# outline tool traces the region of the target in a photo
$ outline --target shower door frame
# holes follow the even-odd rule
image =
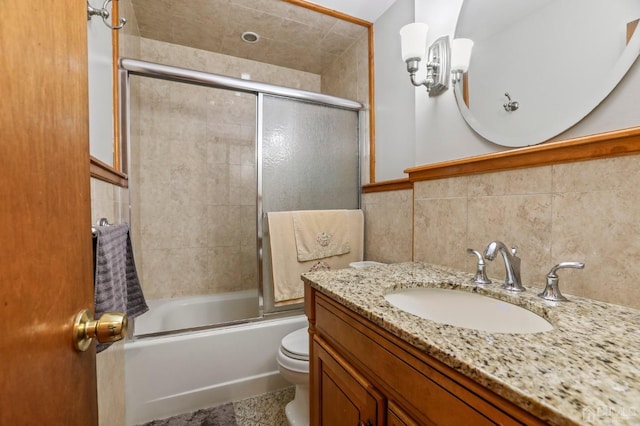
[[[358,163],[369,154],[363,151],[368,145],[365,140],[368,133],[362,130],[362,125],[365,121],[366,110],[364,105],[359,102],[329,95],[265,83],[225,76],[211,73],[128,58],[121,58],[118,62],[119,66],[120,134],[122,172],[128,175],[130,168],[130,160],[129,155],[131,143],[130,132],[130,75],[139,76],[226,90],[254,94],[256,98],[256,138],[257,196],[256,204],[258,287],[258,318],[248,318],[242,322],[253,321],[298,311],[302,308],[302,302],[276,307],[274,300],[264,301],[263,241],[264,233],[262,205],[262,180],[261,169],[262,153],[263,95],[269,95],[358,112]],[[357,175],[362,177],[362,170]],[[212,328],[218,325],[207,325]]]

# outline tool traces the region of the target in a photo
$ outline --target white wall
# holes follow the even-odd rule
[[[415,20],[429,24],[428,45],[440,36],[447,35],[453,38],[458,15],[463,0],[400,0],[375,22],[376,120],[376,181],[406,177],[402,170],[409,167],[507,150],[484,139],[473,131],[463,119],[458,110],[452,88],[438,96],[429,98],[424,88],[412,88],[400,56],[400,44],[397,32],[404,23],[396,18],[397,9],[401,6],[405,17],[409,15],[405,9],[408,3],[413,3]],[[578,124],[552,140],[561,140],[640,125],[635,98],[640,88],[640,67],[637,60],[626,77],[600,105]],[[415,128],[414,140],[403,130],[399,124],[395,108],[406,109],[407,96],[404,88],[400,88],[399,83],[410,88],[415,94],[414,112]],[[378,74],[385,76],[383,67],[392,67],[387,61],[397,61],[403,69],[404,76],[388,76],[379,78]],[[568,70],[558,73],[558,78],[571,78],[571,74],[580,70]],[[413,150],[412,157],[406,153]],[[379,40],[384,37],[385,43]]]
[[[382,181],[405,177],[403,170],[414,162],[414,146],[416,138],[414,105],[416,92],[410,82],[405,63],[401,60],[399,28],[414,21],[414,0],[397,0],[374,25],[375,85],[376,139],[376,181]]]
[[[439,96],[431,97],[423,90],[416,97],[416,135],[414,163],[408,166],[427,164],[498,151],[502,148],[485,140],[473,132],[466,124],[459,113],[452,88]],[[416,21],[429,24],[428,46],[441,36],[448,35],[453,39],[458,14],[462,5],[463,0],[415,0]]]

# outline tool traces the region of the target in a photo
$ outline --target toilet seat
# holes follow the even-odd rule
[[[293,359],[303,361],[309,361],[309,339],[307,329],[306,327],[295,331],[285,336],[282,340],[280,349],[285,355]]]

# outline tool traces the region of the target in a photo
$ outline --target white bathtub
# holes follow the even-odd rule
[[[277,370],[276,355],[282,337],[294,330],[308,326],[307,319],[303,314],[282,318],[265,320],[220,328],[175,335],[142,338],[125,342],[126,413],[127,425],[133,425],[213,406],[291,386],[281,376]]]
[[[206,296],[188,297],[165,299],[148,300],[149,311],[141,316],[135,319],[134,332],[137,336],[167,331],[187,329],[257,317],[259,316],[257,291],[252,290],[223,293]]]

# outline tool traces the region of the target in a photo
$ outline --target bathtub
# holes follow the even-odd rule
[[[301,314],[279,318],[262,320],[212,329],[164,336],[138,338],[125,342],[126,417],[127,425],[133,425],[213,406],[292,386],[282,378],[277,369],[276,356],[281,339],[290,332],[308,325],[306,317]],[[175,307],[165,309],[177,316]]]
[[[215,324],[230,322],[251,318],[259,317],[258,302],[258,296],[256,290],[247,290],[245,291],[233,292],[193,297],[186,297],[167,299],[148,300],[149,311],[141,316],[135,319],[134,328],[135,336],[139,336],[167,331],[188,329]]]

